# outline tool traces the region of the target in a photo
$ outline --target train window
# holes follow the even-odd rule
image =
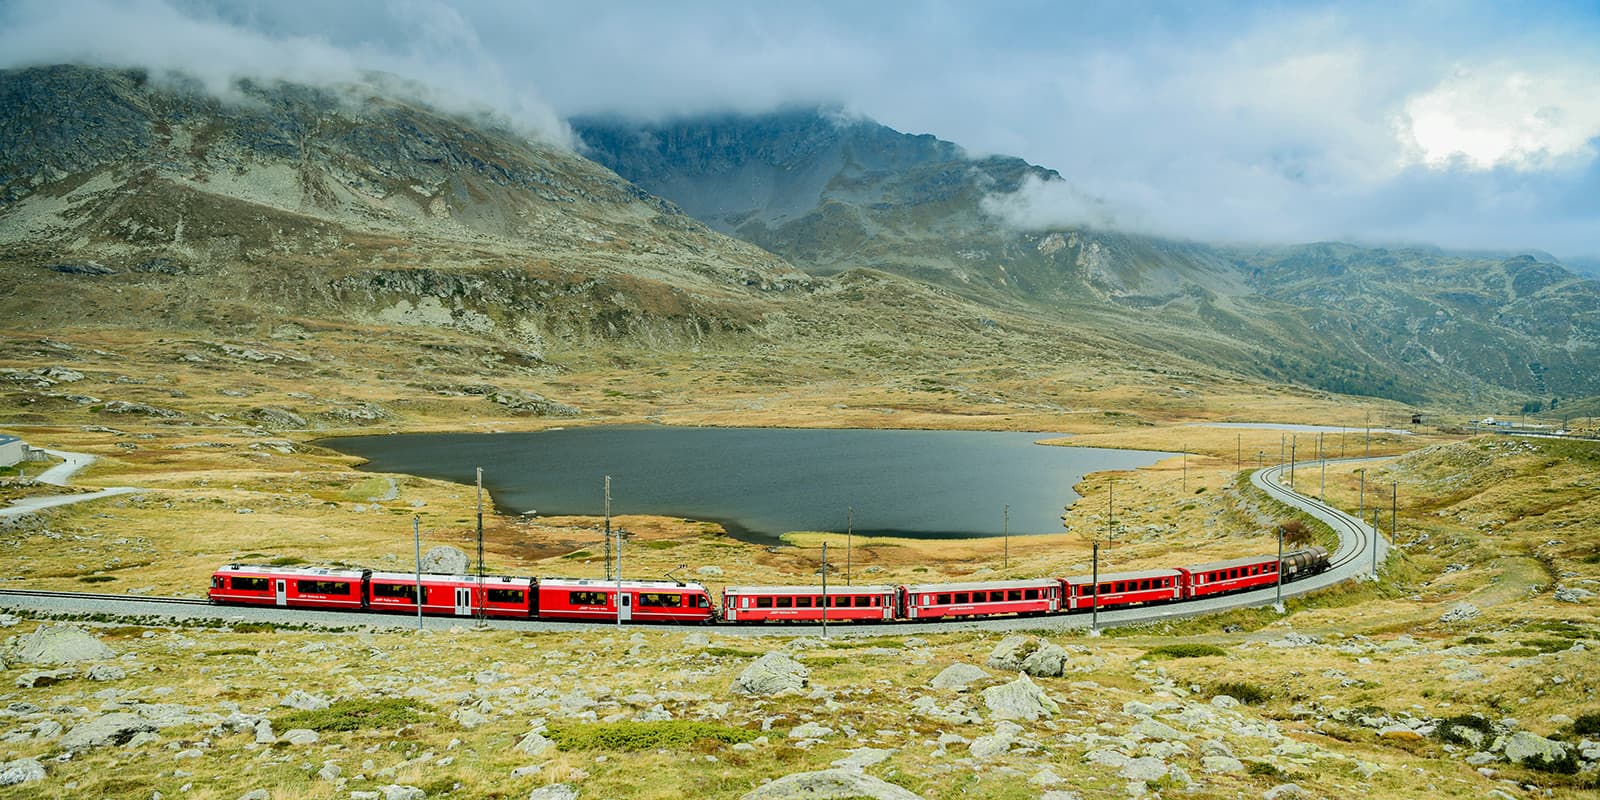
[[[874,605],[876,598],[868,596],[857,596],[854,600],[854,605],[857,607],[869,607]]]
[[[954,602],[958,604],[971,603],[971,594],[964,592],[962,593],[956,593],[954,597]]]
[[[773,608],[773,597],[761,596],[756,598],[756,608]]]
[[[413,584],[393,584],[373,583],[371,587],[373,596],[378,597],[403,599],[411,603],[416,603],[417,587]]]
[[[1011,601],[1019,601],[1023,599],[1023,594],[1022,590],[1009,590],[1007,593],[1007,599]]]
[[[776,607],[781,608],[790,608],[794,606],[794,598],[790,597],[776,597]]]
[[[302,580],[297,582],[297,590],[304,594],[322,594],[327,595],[348,594],[350,584],[346,582],[326,581],[314,581]]]
[[[702,608],[708,608],[710,607],[708,595],[699,595],[695,598],[696,600],[695,607]]]
[[[262,577],[244,577],[236,576],[231,578],[231,588],[236,590],[257,591],[267,591],[269,588],[269,579]]]
[[[212,583],[212,588],[225,588],[225,578],[221,576],[213,576]]]
[[[949,605],[952,601],[952,594],[939,594],[937,601],[939,605]]]
[[[1028,589],[1025,593],[1025,598],[1029,600],[1035,600],[1039,599],[1039,590],[1035,589]]]
[[[813,598],[807,596],[805,597],[799,597],[795,598],[795,603],[796,607],[805,608],[809,608],[813,606]]]
[[[1112,584],[1108,583],[1100,583],[1099,593],[1103,595],[1110,594],[1112,593]]]
[[[593,591],[575,591],[569,593],[569,604],[575,606],[595,605],[604,606],[609,605],[609,598],[607,594],[603,592]]]
[[[641,593],[638,598],[638,605],[650,607],[682,607],[682,595],[665,593]]]
[[[526,596],[523,590],[503,589],[487,589],[487,602],[500,603],[515,603],[519,604],[524,602]]]

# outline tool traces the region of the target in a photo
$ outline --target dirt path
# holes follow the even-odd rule
[[[89,501],[138,491],[137,487],[112,487],[92,493],[28,497],[15,500],[11,506],[0,508],[0,517],[20,516],[42,509]],[[94,461],[94,455],[53,450],[45,450],[51,455],[62,459],[62,463],[49,468],[35,479],[39,483],[66,487],[71,477]]]

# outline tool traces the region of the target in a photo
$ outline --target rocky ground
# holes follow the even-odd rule
[[[1518,634],[1461,609],[1434,634],[1320,636],[1298,632],[1288,621],[1224,638],[1221,645],[1174,645],[1160,637],[1055,638],[966,634],[923,637],[723,639],[717,632],[655,633],[582,629],[560,635],[467,631],[420,635],[50,623],[7,617],[5,710],[0,710],[0,797],[373,798],[470,797],[948,798],[1297,797],[1580,797],[1594,788],[1600,750],[1591,628],[1550,634],[1563,643],[1530,656],[1508,655]],[[1533,711],[1532,696],[1556,700],[1564,714]]]

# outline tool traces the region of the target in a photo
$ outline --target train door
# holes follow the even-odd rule
[[[627,592],[621,592],[619,602],[619,619],[622,621],[631,621],[631,594]]]
[[[472,589],[468,587],[457,587],[455,590],[455,614],[458,616],[471,616],[473,612],[472,609]]]
[[[274,583],[275,595],[275,604],[278,606],[287,606],[286,579],[275,579]]]

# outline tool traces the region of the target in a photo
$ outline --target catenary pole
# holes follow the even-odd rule
[[[1003,511],[1004,520],[1003,527],[1004,546],[1003,557],[1003,570],[1008,569],[1009,557],[1009,504],[1005,504]]]
[[[1284,609],[1282,595],[1283,569],[1284,530],[1281,525],[1277,528],[1278,538],[1278,557],[1276,590],[1276,601],[1275,608],[1279,613],[1283,613]]]
[[[415,599],[417,610],[418,631],[423,630],[423,605],[424,601],[421,574],[420,533],[420,518],[415,514],[413,519],[414,527],[414,543],[416,562],[416,592]]]
[[[604,534],[605,538],[604,545],[604,557],[606,578],[611,578],[612,560],[612,537],[610,507],[610,475],[605,475],[604,480]]]
[[[853,506],[847,506],[847,568],[846,572],[847,586],[853,585],[852,580],[853,538]]]
[[[821,603],[822,601],[822,637],[827,639],[828,607],[827,574],[828,576],[827,543],[825,540],[822,545],[822,562],[821,566],[822,582]]]
[[[480,626],[485,625],[483,600],[484,560],[483,511],[482,467],[476,467],[476,506],[477,528],[477,566],[476,609]]]
[[[1091,611],[1091,635],[1098,634],[1098,610],[1100,595],[1098,577],[1098,555],[1100,544],[1097,540],[1092,545],[1092,559],[1093,563],[1092,572],[1093,587]]]

